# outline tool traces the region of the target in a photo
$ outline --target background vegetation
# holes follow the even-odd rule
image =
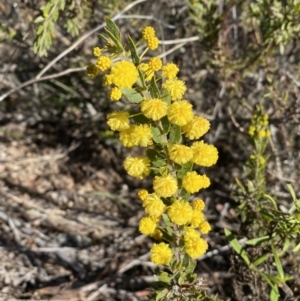
[[[208,118],[213,125],[206,139],[218,148],[220,156],[217,166],[207,171],[213,185],[201,195],[207,201],[206,216],[213,228],[209,238],[210,252],[198,261],[197,272],[203,279],[203,286],[209,296],[218,295],[219,300],[270,300],[271,287],[278,286],[279,300],[296,300],[300,295],[300,255],[296,247],[299,243],[299,217],[296,199],[299,195],[300,159],[300,59],[299,26],[300,1],[259,0],[255,1],[138,1],[100,1],[60,0],[40,1],[29,0],[0,3],[0,10],[0,164],[0,262],[0,295],[3,300],[13,298],[84,300],[146,300],[154,269],[148,260],[149,240],[139,234],[136,227],[143,211],[135,193],[141,184],[127,176],[121,164],[128,151],[121,147],[106,125],[106,114],[119,106],[108,101],[101,79],[91,80],[85,75],[85,69],[92,59],[91,49],[95,46],[101,46],[98,34],[104,26],[104,16],[112,17],[124,33],[138,40],[142,26],[150,25],[154,27],[161,41],[159,52],[165,60],[178,64],[188,88],[186,98],[192,101],[196,112]],[[248,134],[249,127],[263,114],[268,114],[270,137],[259,147]],[[256,164],[249,157],[254,154],[265,159]],[[272,246],[267,242],[274,232],[275,239]],[[246,257],[251,263],[260,259],[256,267],[249,266]],[[254,242],[254,238],[269,237]],[[145,181],[145,187],[151,186]]]

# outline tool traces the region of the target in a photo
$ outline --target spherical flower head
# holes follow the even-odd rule
[[[102,51],[99,47],[94,47],[92,52],[93,54],[93,56],[98,57],[101,55]]]
[[[199,226],[199,229],[202,234],[207,234],[211,231],[211,227],[209,223],[207,221],[203,221]]]
[[[161,242],[163,243],[155,244],[153,245],[150,251],[151,255],[150,256],[152,262],[157,265],[166,265],[171,261],[173,254],[171,249],[168,244]]]
[[[129,112],[125,111],[120,111],[122,112],[116,111],[109,114],[108,113],[107,120],[108,120],[107,123],[111,130],[116,131],[122,131],[126,130],[130,128],[129,119]]]
[[[122,91],[118,88],[117,87],[113,87],[110,91],[109,96],[112,101],[116,101],[120,100],[120,99],[122,95]]]
[[[104,75],[103,78],[103,84],[106,86],[112,85],[112,77],[108,74],[106,75]]]
[[[205,202],[201,199],[195,199],[193,202],[193,206],[194,210],[196,210],[203,211],[205,208]]]
[[[151,129],[147,124],[143,124],[145,125],[130,125],[130,127],[126,130],[121,132],[120,135],[120,140],[125,147],[130,147],[137,146],[146,147],[153,144],[152,138],[153,136]]]
[[[136,145],[133,142],[132,135],[133,129],[135,125],[130,125],[128,129],[124,130],[123,129],[120,133],[120,137],[119,138],[124,147],[132,147]]]
[[[187,192],[194,193],[198,192],[201,189],[206,188],[210,186],[210,182],[209,178],[205,175],[200,175],[196,173],[198,172],[193,171],[192,172],[188,172],[183,178],[182,181],[182,185],[185,189]]]
[[[109,57],[105,56],[101,56],[97,59],[96,66],[100,69],[98,70],[104,71],[108,70],[111,66],[111,61]]]
[[[116,86],[121,89],[124,88],[132,88],[132,87],[136,82],[138,78],[138,72],[134,64],[131,62],[123,60],[116,63],[114,65],[111,69],[111,73],[110,74],[111,78],[111,82]]]
[[[170,79],[175,78],[177,74],[179,71],[179,69],[176,64],[172,63],[170,63],[166,64],[166,65],[162,67],[162,76],[168,79]]]
[[[168,152],[170,159],[174,162],[178,164],[184,164],[191,160],[193,155],[192,150],[187,146],[180,144],[174,144],[169,147]]]
[[[144,27],[142,31],[142,36],[144,40],[147,40],[153,37],[155,37],[155,31],[153,27],[149,26],[145,27]]]
[[[153,187],[158,196],[163,197],[169,197],[173,196],[176,192],[178,188],[177,181],[175,177],[170,174],[162,176],[156,176],[153,182]]]
[[[152,145],[153,143],[153,139],[152,141],[153,135],[150,126],[147,124],[142,124],[140,125],[134,125],[132,128],[132,133],[131,137],[133,145],[136,146],[146,147]]]
[[[251,136],[255,136],[254,135],[256,131],[256,127],[254,125],[250,125],[248,130],[248,134]]]
[[[205,253],[208,248],[208,245],[206,241],[200,237],[199,233],[193,229],[186,229],[186,232],[184,238],[185,248],[186,252],[190,257],[194,259],[201,256]]]
[[[155,37],[151,37],[147,40],[146,41],[147,47],[152,50],[154,50],[158,48],[159,41],[157,37],[153,36]]]
[[[147,197],[149,194],[147,190],[145,189],[140,189],[138,192],[138,196],[142,202],[143,201],[147,198]]]
[[[191,140],[198,139],[208,132],[208,131],[210,127],[210,123],[208,120],[201,116],[194,116],[192,120],[182,127],[184,134],[187,138]]]
[[[176,78],[171,78],[173,79],[169,79],[162,84],[162,88],[166,90],[170,95],[170,96],[173,101],[176,100],[182,99],[182,97],[186,91],[186,87],[184,81],[180,80],[179,80]]]
[[[160,99],[147,99],[149,100],[145,100],[140,104],[142,113],[148,118],[152,119],[152,120],[156,121],[167,115],[168,105],[168,104]]]
[[[150,160],[146,157],[140,156],[136,157],[127,157],[124,162],[124,167],[128,174],[133,177],[140,179],[142,179],[146,176],[148,176],[150,172],[149,168],[150,164]]]
[[[203,141],[199,141],[194,143],[193,143],[191,147],[193,153],[193,157],[192,161],[198,165],[201,166],[205,167],[209,167],[217,163],[218,157],[218,151],[215,146],[207,144]]]
[[[166,207],[161,199],[155,194],[150,194],[143,203],[143,205],[145,209],[145,211],[150,217],[154,217],[158,218],[159,217],[165,212],[166,208]]]
[[[177,225],[184,225],[190,222],[192,217],[193,211],[192,207],[191,206],[188,202],[184,201],[175,200],[173,204],[169,207],[168,211],[168,215],[173,223]]]
[[[186,125],[187,123],[193,119],[194,115],[192,108],[192,104],[185,100],[179,100],[181,101],[176,101],[171,104],[168,110],[168,114],[167,115],[170,122],[176,125],[181,126]]]
[[[262,129],[261,128],[258,132],[258,137],[263,138],[267,136],[266,134],[266,130]]]
[[[145,63],[142,63],[137,67],[145,73],[145,81],[150,81],[154,75],[154,71],[150,69],[149,64]]]
[[[99,74],[99,70],[96,65],[92,64],[91,64],[87,66],[86,71],[86,72],[88,76],[93,78],[97,76]]]
[[[144,217],[140,220],[139,225],[139,230],[142,234],[146,235],[150,235],[154,234],[157,224],[149,217]]]
[[[191,217],[190,223],[193,227],[197,227],[205,220],[205,216],[204,216],[203,212],[202,212],[198,210],[193,210],[192,215],[192,219]]]
[[[150,59],[148,64],[149,68],[153,71],[159,71],[162,67],[162,61],[161,59],[157,57],[154,57]]]

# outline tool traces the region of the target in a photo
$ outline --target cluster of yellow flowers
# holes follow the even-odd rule
[[[257,114],[253,114],[253,116],[251,120],[251,125],[250,125],[248,130],[248,134],[252,137],[256,136],[260,138],[265,138],[270,136],[270,132],[267,128],[269,123],[269,119],[268,121],[269,116],[266,114],[261,115]]]
[[[96,63],[87,67],[87,74],[92,77],[97,76],[100,71],[108,71],[104,78],[105,85],[112,87],[109,94],[111,101],[118,101],[123,97],[134,103],[134,111],[115,111],[107,115],[107,123],[111,130],[118,131],[121,143],[126,147],[143,147],[147,149],[145,156],[127,157],[124,162],[124,168],[129,175],[138,179],[142,179],[150,175],[154,178],[153,183],[153,193],[141,188],[138,194],[147,215],[140,220],[139,227],[140,232],[157,240],[151,249],[151,261],[158,265],[166,265],[175,260],[174,251],[176,249],[192,258],[197,258],[206,252],[208,245],[201,235],[206,234],[212,229],[206,220],[203,212],[205,205],[203,200],[196,198],[193,202],[189,201],[190,195],[210,186],[210,179],[204,174],[200,174],[192,170],[194,165],[209,167],[215,164],[218,159],[218,151],[214,146],[198,140],[207,133],[210,127],[210,122],[203,117],[194,114],[192,104],[183,98],[186,88],[185,83],[177,77],[179,70],[178,66],[173,63],[163,64],[161,58],[153,57],[146,62],[142,62],[142,57],[148,49],[155,50],[158,46],[159,42],[152,27],[147,27],[142,30],[142,36],[147,48],[137,61],[128,55],[129,52],[124,52],[120,61],[115,62],[108,56],[104,56],[105,49],[93,48],[93,54],[97,59]],[[174,227],[167,227],[167,223],[172,223]]]

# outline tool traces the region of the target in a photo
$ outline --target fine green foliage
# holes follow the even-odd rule
[[[282,264],[282,259],[285,255],[287,251],[294,252],[299,248],[294,243],[296,238],[299,237],[300,223],[299,217],[300,209],[299,202],[296,197],[291,185],[288,185],[293,201],[293,205],[287,214],[278,209],[278,201],[268,191],[266,187],[265,170],[268,157],[266,155],[269,134],[268,125],[268,116],[262,113],[262,107],[258,106],[256,111],[253,116],[251,124],[248,132],[253,151],[246,165],[245,172],[245,180],[241,181],[237,179],[237,185],[234,192],[234,197],[239,203],[239,212],[241,219],[241,235],[249,238],[244,248],[239,244],[237,240],[229,230],[225,230],[225,234],[229,241],[235,252],[239,254],[249,270],[255,273],[270,286],[270,300],[275,301],[279,300],[279,287],[286,287],[286,281],[293,279],[290,275],[285,274]],[[276,266],[276,270],[272,270],[268,273],[264,271],[270,270],[272,266]],[[290,294],[290,290],[287,290],[287,294]]]
[[[64,27],[69,34],[73,37],[78,36],[83,25],[88,19],[91,13],[91,11],[87,4],[88,4],[88,0],[84,0],[78,1],[74,0],[66,2],[66,0],[49,0],[45,5],[41,7],[42,14],[36,18],[34,22],[39,25],[37,29],[37,35],[36,39],[34,43],[33,50],[38,56],[47,56],[48,51],[52,45],[53,39],[55,36],[55,28],[56,24],[59,20],[59,17],[63,15],[64,23]]]

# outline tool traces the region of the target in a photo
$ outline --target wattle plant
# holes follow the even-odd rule
[[[153,177],[153,191],[139,189],[138,196],[146,213],[139,223],[139,232],[154,239],[154,243],[150,251],[150,258],[153,263],[162,267],[157,271],[155,289],[148,300],[212,300],[207,296],[202,288],[202,282],[194,272],[197,258],[203,255],[208,250],[208,245],[204,237],[211,229],[210,225],[205,219],[203,211],[205,203],[202,199],[193,197],[195,193],[210,186],[210,179],[205,175],[193,170],[195,166],[210,167],[218,161],[218,151],[214,146],[204,142],[203,137],[208,131],[210,127],[210,122],[202,116],[195,115],[191,103],[183,98],[186,88],[185,83],[177,77],[179,69],[174,63],[163,64],[161,58],[153,57],[147,61],[143,59],[147,51],[158,49],[159,41],[152,27],[145,27],[142,31],[142,38],[136,44],[129,36],[125,45],[122,41],[119,29],[110,19],[106,19],[107,24],[106,35],[102,36],[106,43],[103,48],[95,47],[92,54],[96,57],[96,62],[87,67],[87,75],[95,78],[100,72],[104,72],[104,84],[110,88],[109,96],[112,101],[123,101],[131,104],[130,110],[114,111],[107,115],[107,123],[111,130],[119,132],[119,139],[126,148],[141,147],[145,149],[144,155],[134,157],[129,155],[124,162],[124,168],[130,176],[140,179],[147,177]],[[139,54],[137,46],[145,50]]]

